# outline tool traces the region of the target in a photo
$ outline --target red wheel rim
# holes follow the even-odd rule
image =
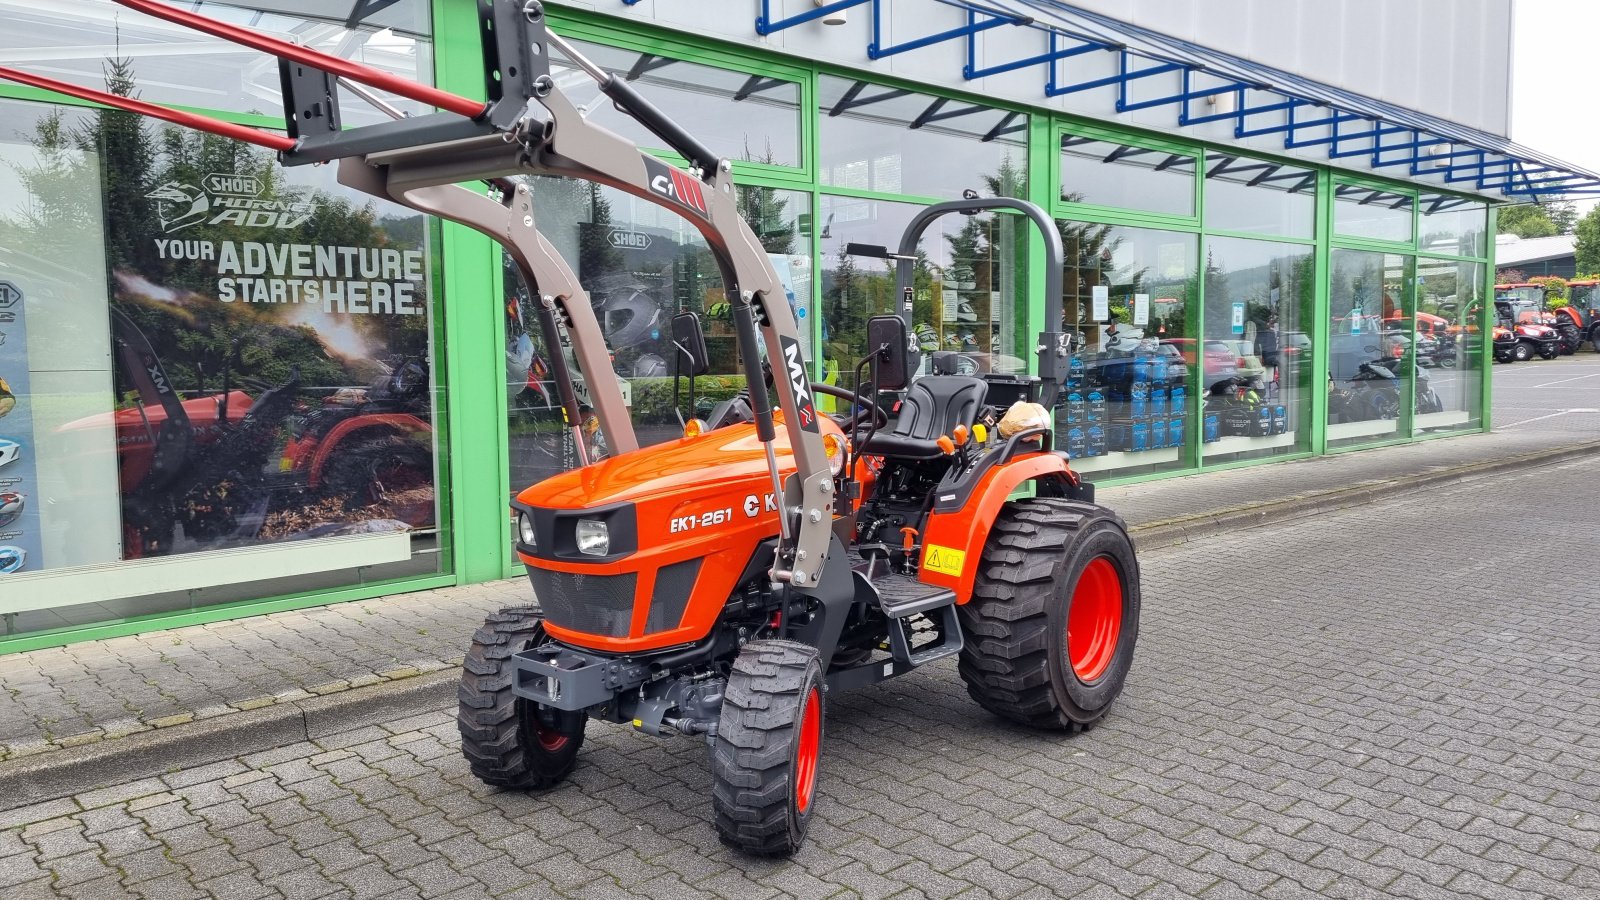
[[[556,729],[539,724],[535,728],[535,736],[541,748],[547,752],[556,752],[562,749],[568,742],[569,736]]]
[[[795,765],[795,791],[797,811],[802,814],[808,810],[814,790],[820,739],[820,694],[818,688],[812,687],[806,697],[805,701]]]
[[[1123,591],[1118,570],[1108,557],[1098,556],[1089,562],[1080,576],[1070,602],[1067,627],[1068,654],[1074,673],[1081,681],[1091,682],[1101,677],[1109,667],[1116,651],[1122,624]]]

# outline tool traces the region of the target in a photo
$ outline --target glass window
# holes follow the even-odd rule
[[[622,381],[636,436],[642,446],[678,438],[684,429],[679,416],[707,418],[714,403],[732,396],[745,385],[721,274],[703,236],[690,222],[658,204],[590,182],[544,176],[532,182],[536,214],[541,231],[573,269],[587,291],[611,353],[614,371],[603,375]],[[576,465],[575,437],[564,426],[546,344],[532,302],[512,267],[505,268],[509,461],[512,493]],[[788,294],[803,335],[811,317],[810,235],[801,224],[810,218],[808,193],[744,185],[738,194],[741,211],[760,238]],[[684,309],[700,314],[705,332],[711,372],[695,381],[696,407],[691,413],[687,380],[678,401],[674,401],[670,319]],[[610,452],[595,419],[584,422],[592,459]],[[580,404],[585,397],[582,380],[597,376],[579,371],[568,347],[563,349],[576,378]]]
[[[793,167],[801,166],[800,86],[797,82],[679,60],[652,52],[628,50],[584,41],[571,41],[580,52],[607,71],[624,78],[688,132],[725,158]],[[645,147],[663,149],[663,142],[601,94],[597,84],[558,54],[553,60],[553,74],[571,101],[585,112],[587,118]]]
[[[1413,323],[1417,362],[1416,410],[1412,425],[1415,433],[1476,428],[1481,425],[1484,334],[1481,326],[1483,314],[1483,264],[1419,258],[1417,262],[1417,309]]]
[[[339,186],[330,167],[280,168],[270,153],[121,113],[0,101],[8,131],[0,140],[0,252],[12,302],[1,301],[0,377],[17,403],[0,418],[0,437],[21,447],[20,458],[0,469],[0,485],[17,517],[0,512],[0,545],[21,547],[27,559],[19,574],[7,575],[7,599],[20,598],[20,629],[47,628],[439,571],[436,402],[431,244],[424,216]],[[274,546],[271,568],[299,573],[263,583],[242,563],[232,584],[214,574],[190,584],[181,556]],[[62,607],[33,572],[90,565],[118,573],[100,589],[94,608]]]
[[[1059,221],[1065,252],[1063,312],[1065,330],[1076,334],[1069,384],[1057,401],[1057,446],[1073,456],[1073,468],[1086,472],[1109,471],[1119,476],[1176,469],[1185,466],[1185,448],[1193,444],[1195,395],[1203,387],[1194,375],[1200,354],[1207,360],[1207,377],[1219,375],[1220,348],[1198,346],[1188,323],[1199,299],[1196,234]]]
[[[1424,194],[1419,198],[1420,230],[1419,249],[1431,252],[1463,256],[1481,256],[1485,254],[1486,207],[1483,203],[1448,194]]]
[[[1315,278],[1314,248],[1306,245],[1212,237],[1206,246],[1204,328],[1208,367],[1216,367],[1201,379],[1205,387],[1202,454],[1207,462],[1240,460],[1292,453],[1310,448],[1310,399],[1314,383],[1310,355]]]
[[[1318,175],[1314,170],[1248,157],[1213,152],[1207,154],[1206,227],[1219,230],[1255,232],[1277,236],[1313,238]]]
[[[954,199],[971,189],[985,196],[1026,196],[1026,163],[1028,120],[1026,114],[823,74],[819,80],[820,182],[825,185],[861,190]]]
[[[1329,345],[1329,397],[1327,439],[1330,447],[1355,445],[1407,435],[1402,418],[1410,415],[1409,385],[1412,354],[1411,318],[1413,311],[1407,274],[1410,256],[1335,248],[1331,253]]]
[[[1195,216],[1195,156],[1064,134],[1061,139],[1060,175],[1061,201],[1186,216]]]
[[[269,55],[118,6],[110,0],[77,0],[71,3],[40,3],[35,0],[0,0],[0,58],[33,72],[103,90],[134,95],[148,101],[279,117],[283,111],[278,67]],[[429,0],[400,0],[384,3],[333,4],[299,0],[242,1],[234,3],[206,2],[184,4],[215,19],[378,68],[411,80],[431,83],[433,72]],[[388,116],[345,92],[341,99],[347,125],[389,121]],[[388,101],[413,115],[431,111],[413,101],[390,96]]]
[[[1335,234],[1345,236],[1410,243],[1413,239],[1412,212],[1415,200],[1407,194],[1384,191],[1356,185],[1340,184],[1335,187]]]
[[[970,216],[942,216],[924,233],[914,277],[913,327],[922,349],[924,370],[931,364],[931,351],[958,351],[958,371],[971,374],[1015,374],[1025,372],[1033,350],[1026,337],[1026,238],[1031,221],[1005,213]],[[823,381],[853,389],[869,317],[895,313],[895,269],[892,261],[847,254],[848,243],[875,244],[897,249],[903,229],[922,206],[856,198],[823,196],[821,211],[825,226],[821,234],[823,318]],[[832,398],[822,397],[818,402],[827,410]]]

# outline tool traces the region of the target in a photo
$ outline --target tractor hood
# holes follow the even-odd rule
[[[547,509],[576,510],[649,499],[657,501],[694,499],[704,493],[707,486],[726,487],[737,483],[770,487],[765,454],[753,423],[728,426],[701,434],[643,448],[556,475],[523,490],[516,499],[523,505]],[[774,445],[780,472],[786,476],[795,469],[786,430],[779,425]],[[829,419],[820,416],[821,433],[842,438],[841,430]]]

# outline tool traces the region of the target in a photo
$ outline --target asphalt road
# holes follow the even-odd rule
[[[828,720],[817,820],[805,850],[791,862],[754,862],[721,849],[709,821],[707,754],[701,743],[652,739],[616,727],[592,726],[581,765],[568,784],[542,795],[493,792],[474,781],[460,758],[451,716],[439,713],[143,781],[0,816],[0,897],[284,897],[851,896],[1596,898],[1600,888],[1600,584],[1561,547],[1600,531],[1600,508],[1578,462],[1457,484],[1350,511],[1207,539],[1143,555],[1145,604],[1139,652],[1123,701],[1103,725],[1075,738],[1008,727],[967,699],[952,664],[938,664],[892,684],[834,698]],[[1554,386],[1517,372],[1518,391],[1558,407],[1576,405]]]
[[[1525,362],[1494,365],[1493,370],[1493,421],[1496,429],[1533,429],[1543,431],[1567,431],[1600,437],[1600,353],[1588,351],[1587,347],[1572,356],[1547,361],[1536,359]]]

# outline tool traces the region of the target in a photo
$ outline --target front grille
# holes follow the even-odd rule
[[[698,575],[701,558],[662,567],[658,572],[647,620],[646,631],[652,633],[673,629],[679,626]]]
[[[548,621],[558,627],[580,633],[610,637],[627,637],[631,630],[637,574],[605,575],[590,575],[559,572],[529,567],[528,571],[535,595]]]

